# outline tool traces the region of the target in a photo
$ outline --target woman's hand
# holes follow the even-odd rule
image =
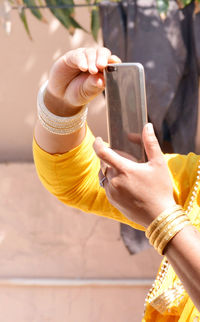
[[[146,227],[163,211],[167,208],[175,204],[173,196],[173,188],[168,169],[151,124],[147,124],[144,128],[143,133],[143,140],[148,160],[148,163],[137,163],[121,156],[109,148],[105,147],[101,139],[97,138],[94,144],[94,149],[97,155],[101,160],[102,169],[104,174],[106,168],[106,179],[104,182],[104,187],[109,201],[125,215],[131,220]]]
[[[79,109],[90,101],[104,89],[104,84],[103,69],[105,69],[108,63],[119,63],[120,59],[112,54],[109,49],[102,47],[100,48],[81,48],[67,52],[67,53],[56,61],[50,72],[48,85],[45,97],[45,104],[51,112],[61,116],[68,116],[77,113]]]
[[[101,47],[97,48],[81,48],[69,51],[55,62],[50,71],[48,85],[44,97],[44,102],[49,111],[56,115],[66,117],[71,116],[79,112],[81,108],[99,94],[101,93],[104,88],[104,84],[103,69],[105,69],[108,63],[117,63],[121,62],[119,58],[111,53],[107,48]],[[36,141],[41,148],[47,152],[53,154],[59,153],[60,154],[64,153],[72,149],[81,144],[85,136],[85,126],[68,135],[57,135],[47,131],[38,120],[35,129],[35,137]]]

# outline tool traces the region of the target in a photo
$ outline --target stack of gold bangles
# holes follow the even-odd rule
[[[164,211],[151,223],[147,229],[145,234],[146,236],[149,240],[150,244],[154,246],[154,247],[158,252],[159,254],[163,255],[165,248],[171,239],[181,230],[187,225],[191,224],[191,223],[188,217],[185,213],[181,206],[177,205],[174,206]]]

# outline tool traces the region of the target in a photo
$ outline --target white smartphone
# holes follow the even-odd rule
[[[107,112],[108,137],[111,148],[130,154],[136,162],[144,162],[146,158],[142,140],[142,131],[144,126],[147,122],[147,108],[146,99],[145,80],[144,67],[139,63],[123,63],[119,64],[109,64],[104,71],[105,83],[106,84],[105,88]]]

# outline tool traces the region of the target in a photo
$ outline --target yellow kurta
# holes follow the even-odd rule
[[[94,141],[94,137],[88,128],[86,136],[81,145],[66,153],[52,155],[44,151],[33,140],[33,154],[38,176],[46,188],[48,190],[60,200],[67,205],[78,208],[84,211],[107,217],[129,225],[137,229],[143,230],[143,228],[129,220],[108,202],[104,189],[99,186],[98,174],[100,167],[100,162],[93,150],[92,145]],[[200,314],[195,307],[181,285],[171,266],[167,265],[166,272],[159,275],[159,279],[156,281],[154,290],[149,297],[149,301],[154,300],[153,304],[147,302],[146,311],[143,321],[159,322],[166,321],[178,321],[182,322],[191,321],[200,321]],[[197,174],[200,157],[192,153],[186,156],[177,155],[165,155],[173,182],[176,202],[189,210],[189,215],[194,225],[200,230],[200,214],[199,210],[200,198]],[[171,296],[172,302],[163,306],[163,294],[158,298],[159,295],[170,288],[175,288],[175,285],[177,290],[167,294]],[[159,272],[163,272],[162,265]],[[158,299],[156,304],[154,298]]]

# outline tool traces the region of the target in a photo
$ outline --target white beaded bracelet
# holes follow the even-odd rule
[[[47,108],[44,103],[44,94],[46,90],[48,82],[47,80],[41,87],[38,93],[37,101],[37,105],[38,117],[43,127],[50,132],[55,134],[62,135],[68,135],[75,132],[82,127],[83,127],[86,121],[88,109],[87,106],[83,106],[83,108],[76,114],[72,116],[68,117],[64,117],[58,116],[50,112]]]

